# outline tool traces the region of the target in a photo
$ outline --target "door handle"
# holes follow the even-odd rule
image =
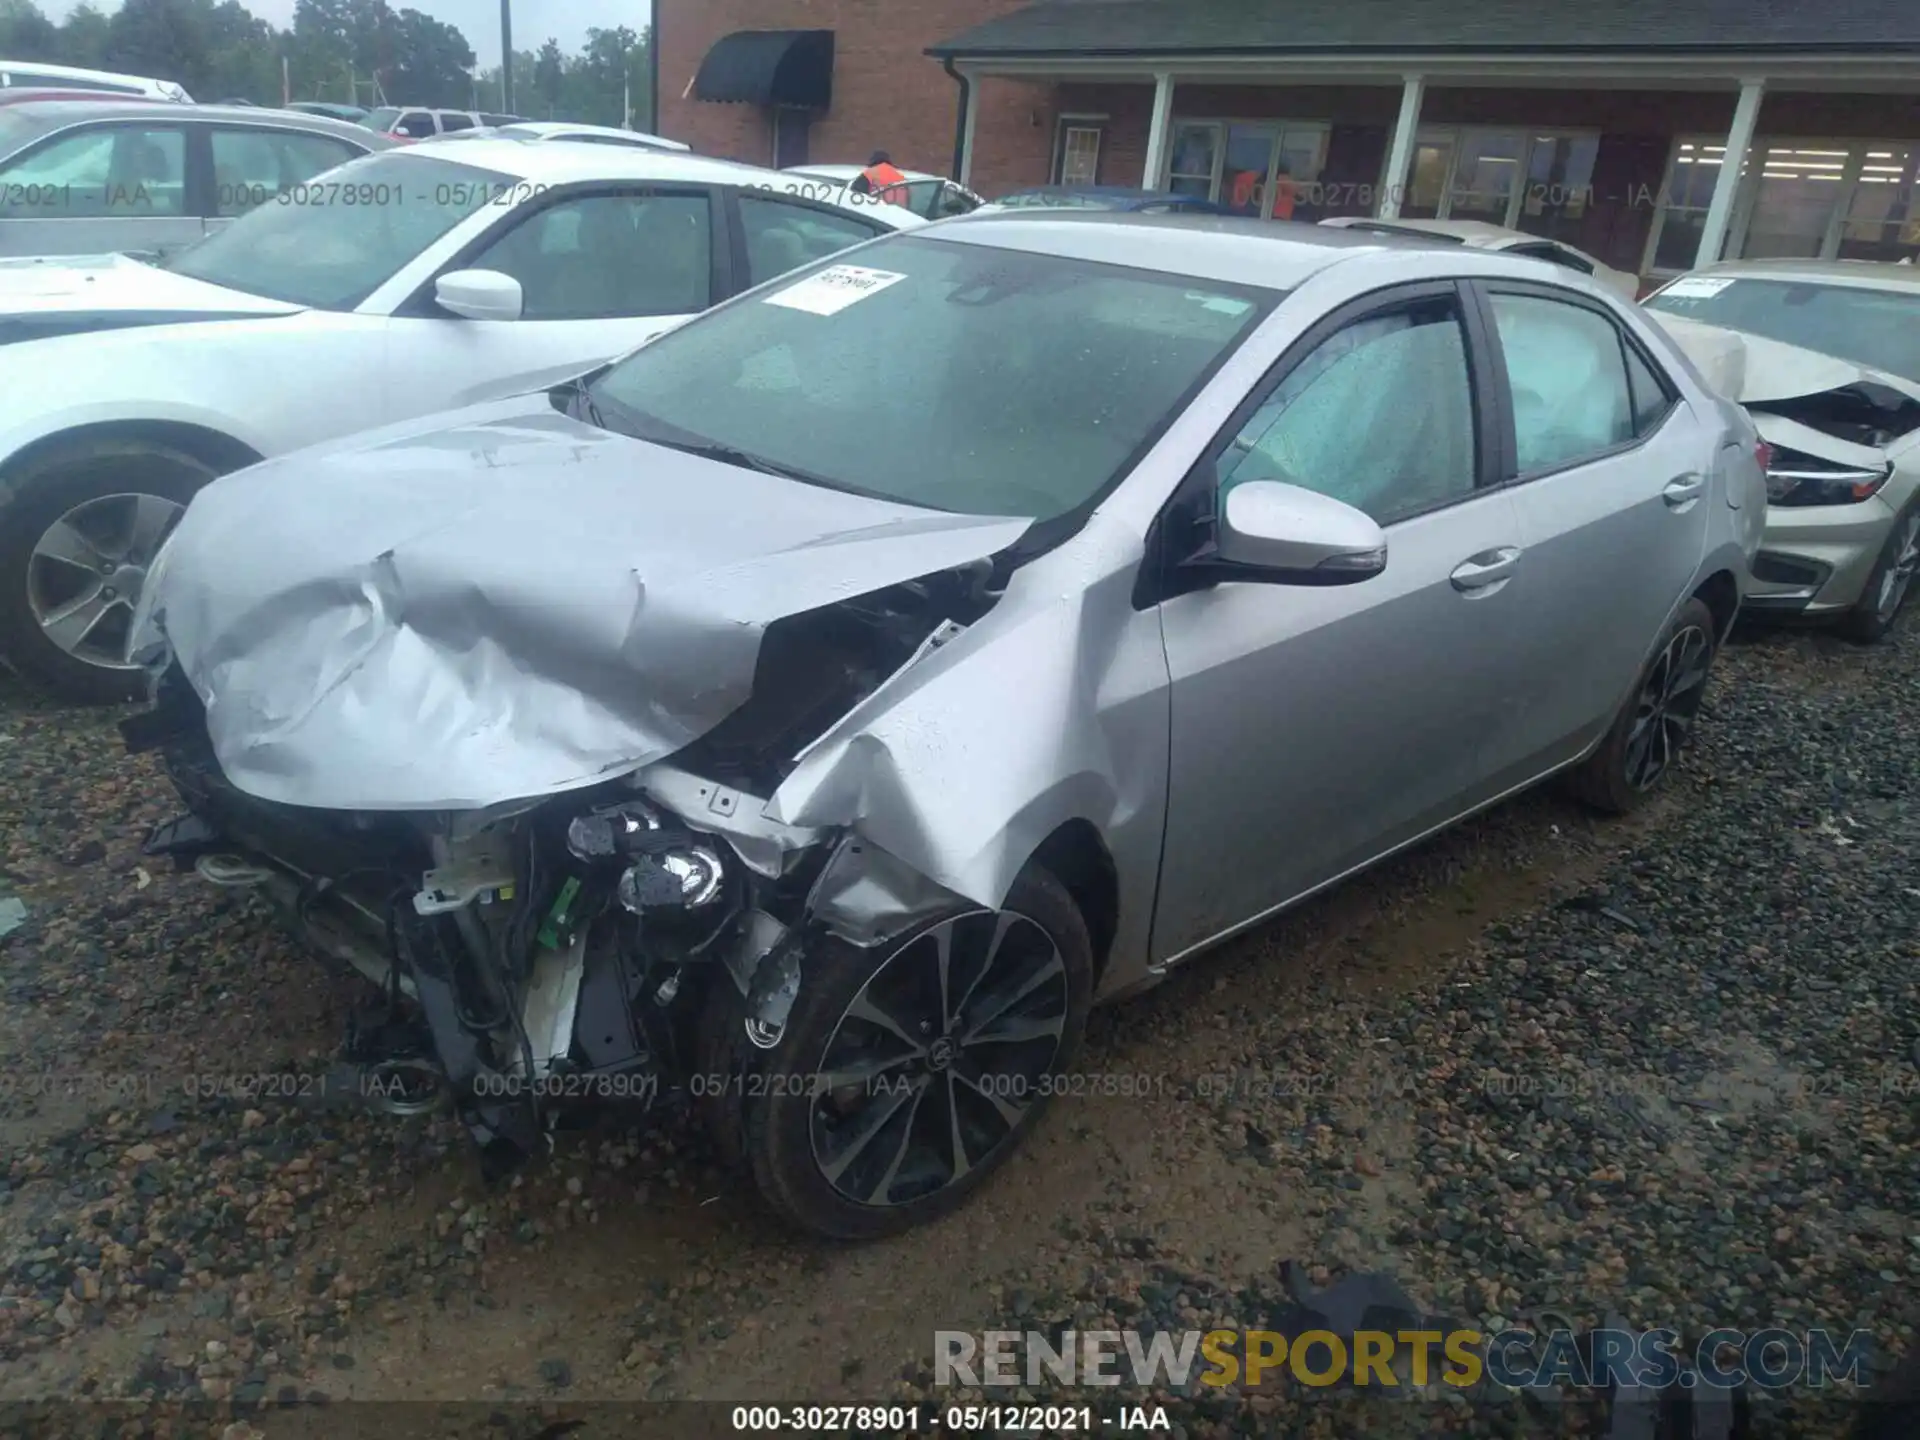
[[[1450,579],[1455,589],[1465,593],[1484,592],[1510,578],[1516,570],[1522,553],[1519,548],[1508,546],[1482,552],[1463,562],[1452,571]]]
[[[1663,490],[1663,498],[1669,507],[1677,509],[1683,508],[1699,498],[1705,491],[1707,483],[1705,476],[1698,474],[1687,474],[1669,481]]]

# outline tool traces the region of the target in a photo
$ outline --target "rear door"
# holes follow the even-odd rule
[[[291,200],[299,198],[296,188],[318,175],[368,152],[342,139],[281,127],[222,124],[198,127],[195,142],[206,146],[202,162],[211,181],[202,203],[208,232],[222,228],[246,211],[285,195]]]
[[[509,275],[522,285],[525,309],[517,321],[478,321],[454,316],[438,307],[430,281],[389,321],[391,374],[402,390],[429,392],[433,403],[412,406],[416,412],[462,405],[478,397],[540,387],[624,353],[730,293],[732,277],[724,207],[711,186],[598,185],[552,193],[515,210],[441,270],[486,269]]]
[[[1510,488],[1520,514],[1528,563],[1513,586],[1522,601],[1522,645],[1530,678],[1526,744],[1541,769],[1574,758],[1606,730],[1675,607],[1684,599],[1707,547],[1711,479],[1718,457],[1717,439],[1704,428],[1658,362],[1599,301],[1551,285],[1488,280],[1473,287],[1505,381]]]
[[[194,241],[203,233],[203,221],[189,202],[189,149],[186,128],[177,123],[128,118],[92,123],[57,132],[0,163],[0,256],[65,255],[124,251],[160,252]]]

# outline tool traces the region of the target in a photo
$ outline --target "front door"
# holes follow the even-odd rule
[[[1386,530],[1390,552],[1385,572],[1358,584],[1320,588],[1233,582],[1166,600],[1160,607],[1171,683],[1170,794],[1153,952],[1163,960],[1285,903],[1486,801],[1504,758],[1493,749],[1525,682],[1510,645],[1520,623],[1511,581],[1525,563],[1513,496],[1482,486],[1494,474],[1477,449],[1487,404],[1475,391],[1460,294],[1446,283],[1403,291],[1335,319],[1284,359],[1216,462],[1221,489],[1252,479],[1279,479],[1339,498],[1371,514]]]
[[[204,232],[203,221],[189,203],[186,132],[179,125],[128,121],[100,124],[58,134],[0,167],[0,256],[95,254],[117,252],[161,253],[199,239]]]
[[[434,404],[408,406],[414,413],[458,406],[551,383],[620,355],[719,299],[715,278],[716,196],[705,188],[638,187],[574,194],[529,214],[516,214],[474,254],[449,268],[496,270],[520,282],[525,298],[522,318],[513,322],[454,318],[425,300],[389,321],[394,382],[404,394],[421,388],[434,395]]]

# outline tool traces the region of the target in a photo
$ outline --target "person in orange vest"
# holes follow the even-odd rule
[[[874,195],[884,203],[906,206],[909,202],[906,174],[894,166],[887,151],[875,151],[871,157],[866,168],[850,187],[854,193]]]

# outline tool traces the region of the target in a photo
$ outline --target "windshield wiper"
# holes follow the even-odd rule
[[[657,434],[639,433],[635,438],[702,458],[766,474],[818,485],[829,484],[818,477],[797,468],[789,467],[721,442],[706,440],[665,438]]]
[[[623,434],[607,422],[594,398],[589,380],[590,375],[598,372],[590,372],[567,383],[564,391],[577,416],[597,428]]]

